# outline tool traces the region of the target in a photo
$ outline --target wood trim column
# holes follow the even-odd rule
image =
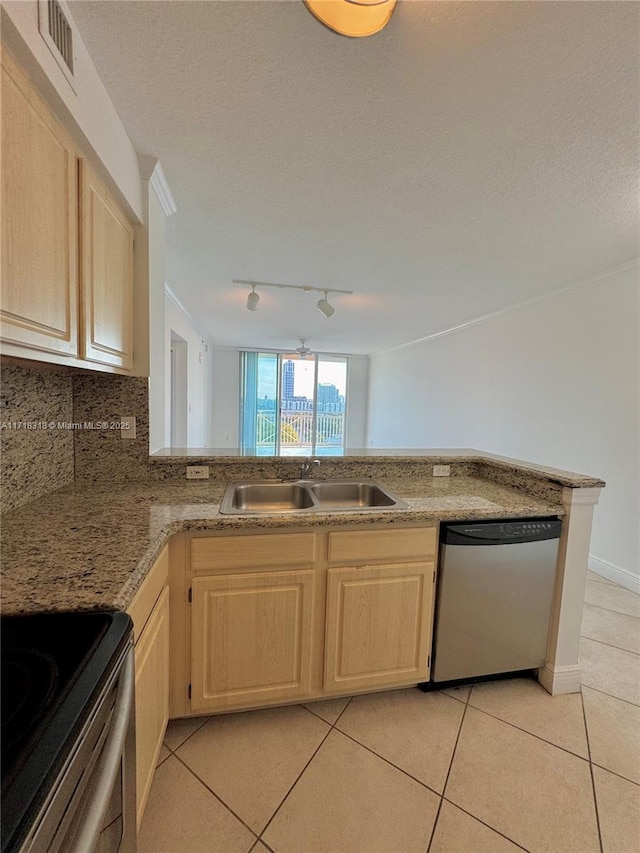
[[[593,510],[599,499],[600,487],[577,489],[563,488],[562,502],[566,510],[559,547],[555,589],[545,667],[538,672],[538,680],[551,695],[579,692],[581,684],[581,670],[578,662],[580,637],[587,573],[593,514]]]

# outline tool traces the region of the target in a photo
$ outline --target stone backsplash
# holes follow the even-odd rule
[[[81,374],[62,367],[18,364],[7,360],[0,373],[0,453],[1,513],[6,512],[49,494],[77,479],[93,481],[114,481],[145,480],[151,477],[148,452],[149,438],[148,409],[148,380],[144,378],[102,374]],[[123,441],[120,429],[111,428],[123,417],[136,416],[136,439]],[[159,479],[177,475],[174,471],[161,472]]]
[[[26,367],[18,364],[3,364],[0,376],[0,457],[1,511],[5,512],[40,498],[72,481],[74,477],[73,389],[71,375],[66,371],[43,366]]]
[[[80,424],[91,424],[93,427],[78,429],[75,434],[75,475],[78,480],[109,481],[120,482],[134,480],[143,480],[149,478],[149,426],[148,379],[141,377],[132,377],[109,374],[85,374],[73,376],[73,419]],[[121,430],[115,427],[123,417],[136,417],[136,433],[134,439],[123,439]]]

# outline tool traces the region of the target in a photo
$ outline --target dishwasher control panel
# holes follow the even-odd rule
[[[500,525],[500,534],[510,537],[538,533],[553,530],[557,525],[557,519],[556,521],[506,522]]]
[[[469,544],[504,544],[530,542],[559,538],[562,524],[561,520],[557,518],[539,518],[508,521],[486,521],[459,523],[451,523],[443,525],[441,529],[441,541],[445,543],[462,545]]]

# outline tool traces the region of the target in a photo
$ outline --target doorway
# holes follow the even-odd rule
[[[172,448],[186,448],[188,443],[188,343],[173,330],[171,330],[170,407],[170,439]]]

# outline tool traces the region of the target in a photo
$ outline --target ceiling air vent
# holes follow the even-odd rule
[[[68,17],[58,0],[39,0],[38,4],[39,14],[39,29],[42,36],[68,81],[73,85],[74,73],[73,29]]]
[[[62,10],[56,0],[48,0],[48,27],[50,35],[69,70],[73,73],[73,54],[72,31]]]

